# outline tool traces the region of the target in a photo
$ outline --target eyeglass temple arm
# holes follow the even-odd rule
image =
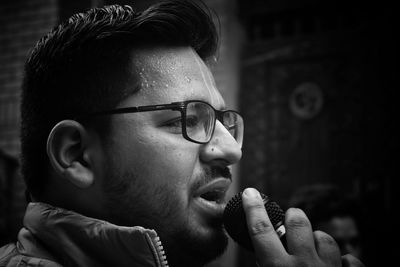
[[[152,111],[163,110],[174,109],[178,110],[182,108],[183,104],[180,102],[175,102],[175,103],[160,105],[152,105],[146,106],[132,107],[120,108],[111,110],[107,110],[93,113],[88,115],[91,116],[111,115],[113,114],[134,113],[139,112]]]

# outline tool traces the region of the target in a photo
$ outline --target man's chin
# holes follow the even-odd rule
[[[188,233],[179,233],[174,240],[165,244],[167,259],[171,267],[172,266],[202,266],[221,256],[226,250],[228,243],[228,238],[221,225],[219,228],[215,228],[211,231],[208,231],[207,234],[203,233],[195,233],[191,231],[184,231]]]

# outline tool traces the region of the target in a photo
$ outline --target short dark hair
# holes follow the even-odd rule
[[[136,12],[129,6],[114,5],[91,9],[83,13],[76,14],[53,29],[36,44],[26,62],[22,89],[21,112],[21,156],[22,172],[28,189],[32,195],[39,199],[48,177],[48,161],[46,151],[46,143],[48,135],[55,124],[64,119],[72,119],[78,115],[113,108],[124,98],[127,88],[134,78],[130,73],[131,61],[129,54],[136,48],[147,46],[191,46],[204,61],[215,55],[218,45],[218,35],[212,19],[214,14],[200,1],[173,0],[160,2],[141,12]]]

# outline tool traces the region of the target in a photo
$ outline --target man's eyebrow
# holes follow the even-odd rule
[[[219,109],[218,107],[215,109],[219,110],[222,110],[223,111],[228,109],[226,105],[225,101],[218,101],[218,104],[221,104],[221,106]]]
[[[185,101],[192,100],[197,100],[205,102],[212,106],[214,109],[223,111],[226,110],[227,110],[226,103],[223,101],[221,101],[217,102],[222,104],[221,107],[216,107],[210,103],[209,99],[206,99],[202,97],[199,98],[187,99],[183,100]]]
[[[131,96],[136,94],[137,93],[141,90],[143,90],[143,88],[142,88],[140,83],[138,82],[139,83],[135,83],[134,86],[125,88],[123,90],[123,99],[125,99]]]
[[[225,102],[218,101],[218,104],[222,104],[221,105],[220,107],[216,107],[210,103],[209,104],[215,108],[217,110],[219,110],[223,111],[228,109],[227,108]],[[209,103],[207,101],[205,102]]]

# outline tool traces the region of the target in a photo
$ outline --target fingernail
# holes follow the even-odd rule
[[[252,188],[246,188],[243,192],[243,194],[247,196],[247,197],[254,198],[261,198],[260,194],[256,189]]]

